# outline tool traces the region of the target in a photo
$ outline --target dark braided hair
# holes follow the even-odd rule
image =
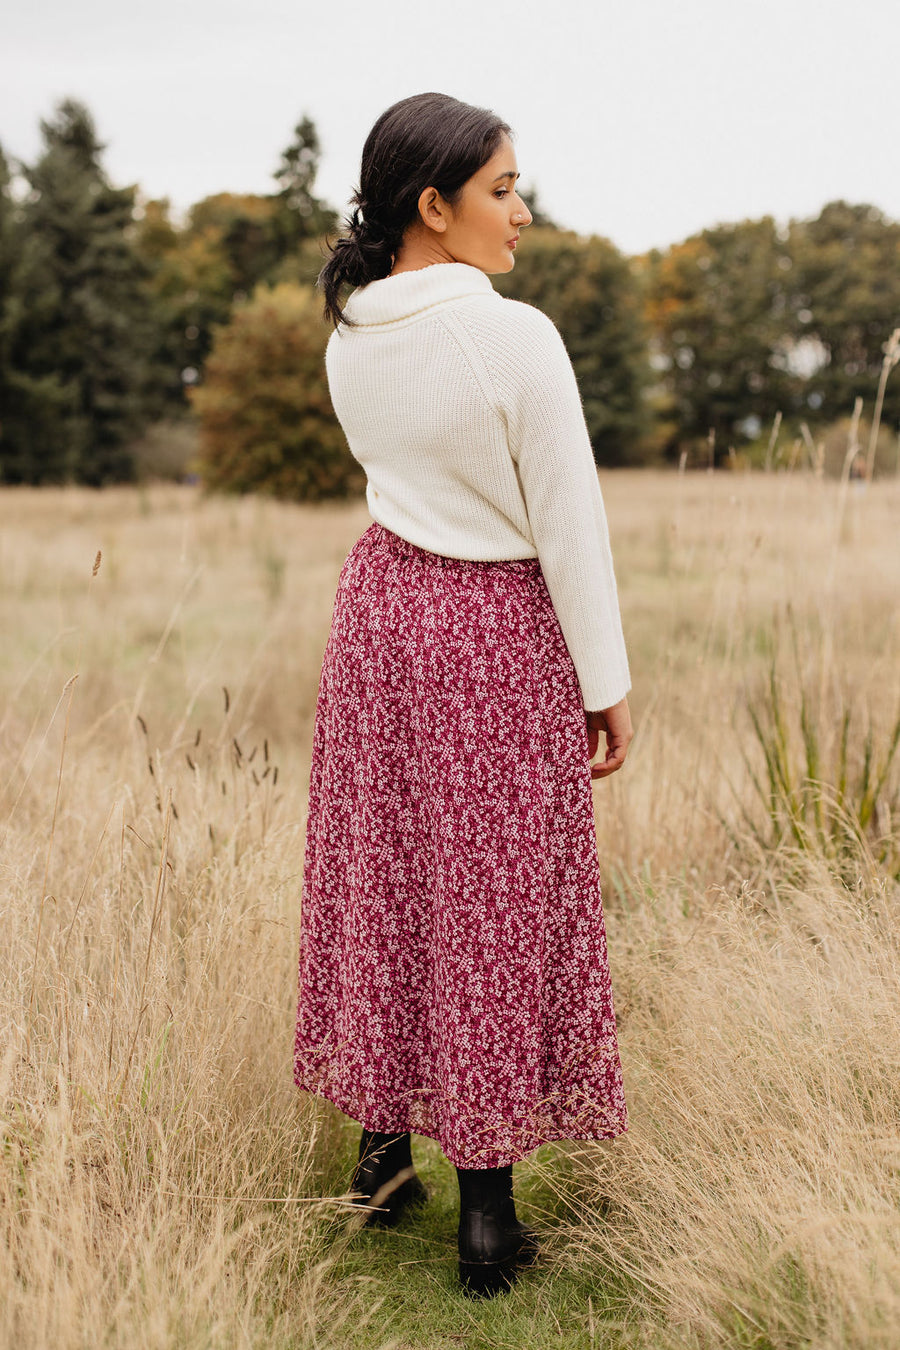
[[[389,275],[406,229],[418,216],[418,198],[426,187],[433,186],[450,205],[456,204],[465,183],[498,151],[503,134],[512,135],[510,127],[491,111],[470,105],[444,94],[429,92],[402,99],[383,112],[371,129],[363,148],[359,188],[350,200],[353,208],[344,223],[348,233],[329,246],[331,254],[318,276],[318,286],[324,293],[324,316],[336,325],[345,321],[339,293],[346,284],[355,288]]]

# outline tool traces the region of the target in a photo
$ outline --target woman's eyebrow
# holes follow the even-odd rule
[[[508,171],[499,175],[492,181],[497,182],[505,178],[509,178],[516,180],[521,174],[520,172]]]

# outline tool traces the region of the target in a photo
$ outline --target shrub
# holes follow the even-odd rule
[[[197,428],[194,420],[183,417],[165,417],[149,425],[143,435],[134,441],[129,448],[134,465],[135,478],[140,482],[165,481],[183,482],[194,472],[197,449]]]
[[[229,323],[216,329],[202,384],[190,391],[190,401],[200,423],[198,466],[204,482],[213,489],[236,492],[260,492],[300,502],[347,496],[365,489],[365,473],[351,454],[331,406],[324,367],[324,351],[329,331],[321,316],[321,304],[313,288],[286,282],[270,287],[260,284],[246,302],[236,305]]]

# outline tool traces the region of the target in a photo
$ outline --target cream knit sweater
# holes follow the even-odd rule
[[[624,697],[631,687],[604,506],[576,379],[562,339],[553,322],[534,306],[499,296],[483,271],[463,263],[438,264],[380,279],[353,291],[344,308],[357,327],[340,325],[328,340],[326,366],[333,405],[352,453],[367,473],[367,504],[374,519],[410,542],[440,554],[478,561],[537,557],[577,674],[586,710],[606,709]]]

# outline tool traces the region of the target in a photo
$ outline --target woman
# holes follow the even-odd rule
[[[512,1192],[512,1164],[545,1141],[567,1138],[611,1139],[627,1129],[600,890],[591,782],[620,768],[633,735],[626,695],[631,686],[604,509],[574,373],[561,337],[543,312],[495,293],[488,276],[512,270],[520,232],[533,218],[515,188],[518,175],[510,128],[491,112],[432,92],[401,100],[381,115],[367,138],[354,209],[319,278],[333,331],[325,355],[331,397],[352,452],[366,469],[371,524],[352,548],[341,570],[320,680],[314,730],[302,901],[294,1083],[327,1098],[363,1125],[352,1188],[375,1221],[390,1225],[427,1195],[411,1161],[410,1131],[436,1138],[457,1172],[460,1193],[459,1270],[463,1289],[473,1296],[504,1290],[537,1254],[537,1234],[517,1221]],[[603,731],[606,759],[591,767]]]

